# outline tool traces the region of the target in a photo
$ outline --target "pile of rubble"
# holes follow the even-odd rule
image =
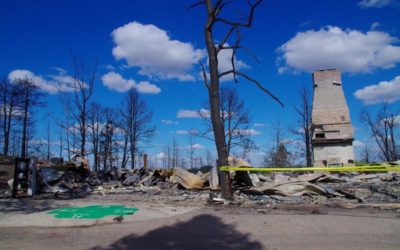
[[[134,169],[120,169],[113,167],[106,171],[90,172],[86,163],[77,157],[71,162],[55,164],[46,162],[37,162],[37,185],[39,193],[54,193],[58,195],[81,195],[96,194],[105,195],[144,192],[148,194],[173,194],[180,196],[182,190],[190,191],[190,195],[204,195],[204,192],[209,192],[211,201],[221,202],[218,191],[220,188],[216,166],[189,171],[182,168],[162,169],[150,169],[146,168]],[[231,172],[233,187],[235,191],[235,200],[244,202],[253,201],[260,203],[267,201],[282,202],[295,202],[300,203],[343,200],[361,203],[392,203],[400,201],[400,175],[396,172],[383,172],[365,173],[347,172],[331,174],[326,172],[312,172],[303,174],[295,173],[265,173],[242,171]],[[249,166],[246,162],[230,158],[230,166]]]
[[[105,194],[122,193],[125,191],[140,191],[154,189],[152,190],[166,189],[174,187],[190,190],[206,189],[210,187],[210,173],[198,171],[196,175],[182,168],[164,169],[149,169],[145,168],[130,170],[132,169],[118,169],[114,167],[106,171],[93,172],[85,174],[78,174],[70,169],[55,167],[47,167],[43,166],[38,170],[39,178],[39,190],[45,193],[49,192],[58,193],[79,193],[88,192]],[[215,189],[219,188],[217,184]]]

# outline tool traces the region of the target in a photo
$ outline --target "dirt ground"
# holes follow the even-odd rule
[[[2,227],[0,222],[0,243],[3,249],[399,249],[400,211],[371,208],[359,208],[347,209],[340,207],[306,204],[270,206],[264,204],[252,207],[245,207],[238,205],[224,205],[208,204],[205,194],[196,199],[185,196],[160,196],[137,194],[131,195],[93,195],[78,199],[8,199],[0,199],[0,216],[35,214],[55,208],[76,204],[122,204],[128,206],[137,206],[162,212],[170,212],[170,216],[152,216],[141,220],[139,213],[133,215],[120,223],[80,227],[21,227],[17,225],[10,227]],[[187,211],[173,215],[176,210]]]

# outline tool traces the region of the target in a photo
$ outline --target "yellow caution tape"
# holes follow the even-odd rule
[[[335,172],[370,172],[393,171],[400,171],[400,166],[383,165],[373,166],[365,165],[367,166],[350,166],[328,167],[239,167],[221,166],[220,169],[222,171],[241,171],[264,172],[293,172],[298,171],[305,172],[312,171]]]

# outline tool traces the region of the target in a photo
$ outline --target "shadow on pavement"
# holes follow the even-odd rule
[[[217,217],[210,215],[199,215],[186,222],[182,222],[169,226],[162,227],[151,231],[142,236],[137,236],[133,234],[126,236],[115,242],[107,247],[99,247],[92,248],[92,250],[109,249],[256,249],[263,249],[263,248],[260,242],[250,240],[248,234],[243,234],[235,229],[234,226],[225,224]]]

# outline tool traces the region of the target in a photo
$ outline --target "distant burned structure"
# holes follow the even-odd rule
[[[348,108],[343,91],[340,71],[335,69],[330,70],[318,70],[313,73],[313,83],[314,87],[311,130],[312,134],[313,158],[313,166],[347,165],[354,165],[353,136],[353,131]]]

